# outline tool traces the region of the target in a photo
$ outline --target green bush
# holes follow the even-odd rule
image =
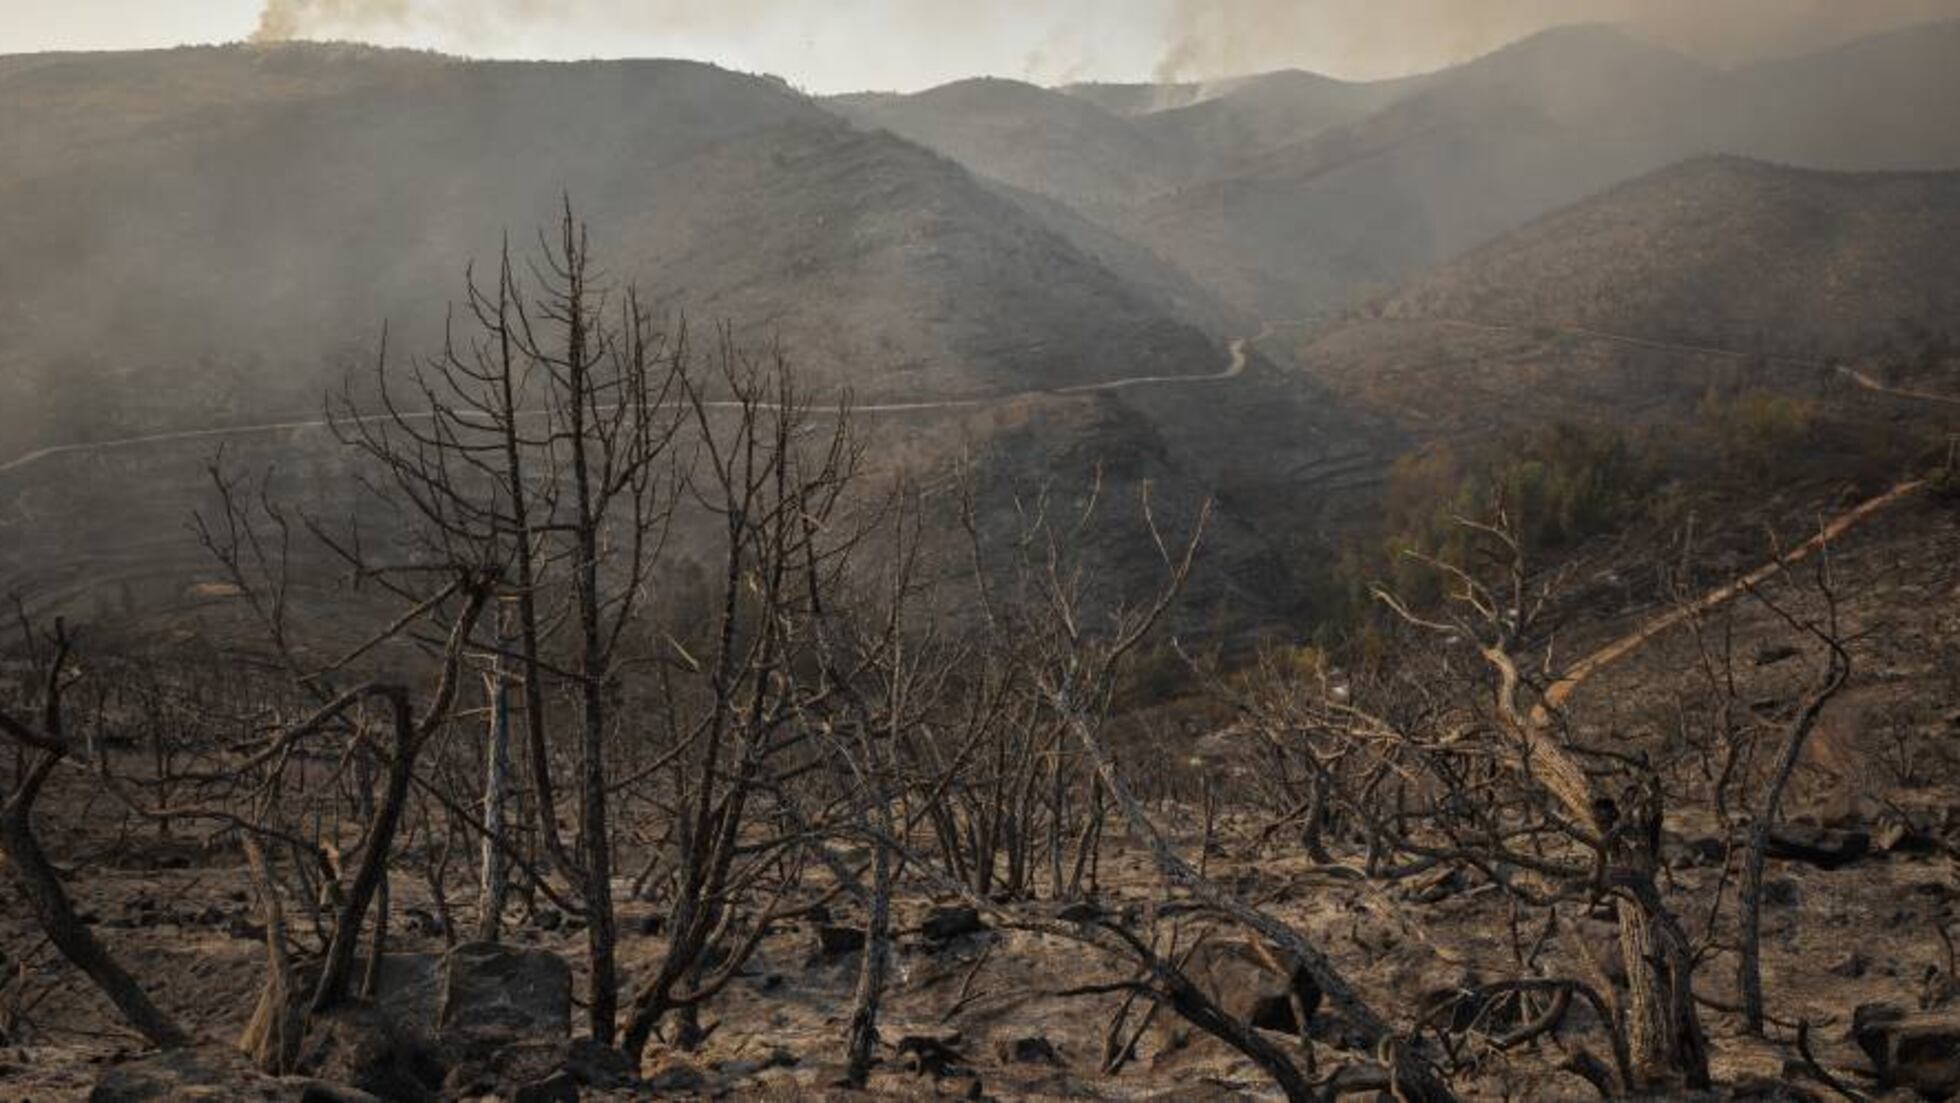
[[[1668,501],[1654,442],[1611,427],[1559,423],[1514,434],[1488,447],[1467,450],[1438,445],[1400,458],[1389,470],[1381,541],[1374,548],[1347,547],[1320,588],[1320,612],[1351,629],[1366,622],[1372,584],[1384,585],[1406,602],[1419,607],[1434,605],[1446,593],[1447,577],[1427,561],[1438,560],[1476,570],[1499,565],[1489,536],[1461,523],[1461,519],[1488,523],[1505,516],[1529,556],[1535,557],[1620,528],[1646,513],[1651,503]]]
[[[1761,478],[1772,474],[1805,445],[1817,421],[1817,403],[1801,398],[1752,388],[1728,397],[1712,393],[1704,398],[1698,410],[1702,423],[1712,431],[1725,458]]]

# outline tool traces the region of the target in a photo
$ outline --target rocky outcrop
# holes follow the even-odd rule
[[[563,959],[552,953],[476,941],[454,947],[443,962],[436,1027],[445,1040],[511,1038],[562,1038],[569,1035],[572,1009],[571,970]]]
[[[1879,1082],[1885,1087],[1912,1091],[1925,1099],[1946,1100],[1960,1093],[1960,1016],[1949,1012],[1914,1013],[1886,1004],[1865,1004],[1854,1010],[1852,1037],[1873,1063]]]
[[[104,1070],[88,1097],[89,1103],[175,1103],[186,1100],[205,1100],[235,1103],[381,1103],[381,1097],[365,1091],[305,1077],[276,1077],[260,1072],[242,1052],[228,1046],[210,1045],[159,1052]]]

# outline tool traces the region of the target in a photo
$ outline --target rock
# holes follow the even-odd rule
[[[1869,970],[1871,965],[1870,958],[1861,951],[1853,950],[1828,967],[1828,971],[1833,975],[1848,979],[1862,978]]]
[[[1765,852],[1769,858],[1806,863],[1825,870],[1835,870],[1859,861],[1871,852],[1871,835],[1863,830],[1840,830],[1792,824],[1776,828],[1769,835]]]
[[[931,1076],[935,1079],[940,1079],[964,1070],[965,1057],[959,1048],[962,1035],[955,1031],[945,1035],[905,1035],[897,1043],[896,1052],[914,1074]]]
[[[445,927],[441,919],[425,909],[412,907],[404,911],[403,928],[413,934],[428,937],[439,937],[445,933]]]
[[[1910,1013],[1890,1004],[1866,1004],[1854,1009],[1852,1037],[1872,1061],[1881,1085],[1890,1088],[1904,1088],[1929,1099],[1946,1099],[1960,1092],[1960,1017],[1950,1013]]]
[[[1260,1029],[1296,1035],[1304,1028],[1295,1015],[1293,1004],[1296,996],[1310,1022],[1323,996],[1304,968],[1292,967],[1290,977],[1274,969],[1273,962],[1289,965],[1284,955],[1275,951],[1270,960],[1259,948],[1245,941],[1217,941],[1201,946],[1186,968],[1192,981],[1230,1015]]]
[[[568,1037],[571,1019],[571,970],[555,953],[475,941],[456,946],[443,958],[437,1024],[444,1036],[467,1035],[494,1037]]]
[[[519,1086],[507,1095],[508,1103],[579,1103],[580,1095],[578,1082],[568,1073],[561,1071],[545,1078]]]
[[[1092,900],[1079,900],[1065,905],[1056,914],[1056,918],[1064,922],[1077,923],[1089,923],[1101,918],[1106,914],[1103,908]]]
[[[378,1097],[360,1090],[301,1077],[288,1077],[281,1080],[281,1084],[295,1091],[298,1103],[387,1103]]]
[[[299,1051],[297,1071],[332,1082],[345,1084],[398,1103],[433,1103],[440,1099],[447,1069],[445,1061],[425,1035],[402,1026],[374,1005],[354,1002],[313,1017]]]
[[[1779,1077],[1745,1074],[1726,1085],[1725,1098],[1731,1103],[1824,1103],[1823,1097],[1799,1085],[1799,1081],[1810,1075],[1808,1069],[1795,1062],[1789,1062]]]
[[[830,925],[821,925],[816,928],[819,957],[826,959],[838,958],[861,951],[865,944],[865,932],[860,928]]]
[[[258,1071],[240,1051],[230,1046],[212,1045],[161,1052],[108,1068],[100,1075],[87,1098],[90,1103],[171,1103],[178,1100],[244,1101],[253,1100],[293,1100],[299,1092]]]
[[[958,905],[932,908],[920,926],[921,933],[929,942],[942,943],[965,936],[981,933],[988,929],[977,909],[969,906]]]
[[[1459,869],[1450,869],[1441,875],[1412,890],[1409,897],[1413,902],[1421,904],[1432,904],[1439,903],[1469,888],[1469,878]]]
[[[384,954],[381,958],[375,1004],[396,1023],[426,1034],[434,1034],[440,1000],[442,959],[440,955],[423,953]]]
[[[717,1072],[728,1078],[739,1079],[750,1077],[773,1069],[797,1067],[799,1060],[795,1054],[780,1048],[774,1048],[762,1059],[746,1058],[717,1063],[714,1067]]]
[[[1931,832],[1906,816],[1900,815],[1888,815],[1882,819],[1872,838],[1873,847],[1880,853],[1921,854],[1937,850],[1937,844]]]
[[[655,1096],[666,1094],[699,1094],[707,1091],[712,1082],[710,1075],[704,1070],[687,1060],[673,1053],[666,1053],[650,1064],[648,1074],[641,1084]]]
[[[1726,844],[1720,839],[1709,835],[1681,841],[1674,851],[1670,865],[1678,869],[1715,866],[1724,862],[1727,852]]]
[[[619,1087],[631,1081],[634,1071],[630,1059],[618,1050],[588,1038],[579,1038],[569,1044],[563,1063],[564,1071],[580,1084],[602,1089]]]
[[[1802,651],[1795,647],[1786,645],[1774,646],[1765,646],[1758,648],[1754,658],[1755,665],[1759,667],[1775,665],[1800,656]]]
[[[1004,1064],[1039,1064],[1061,1067],[1065,1064],[1055,1047],[1045,1036],[1033,1035],[1000,1040],[996,1045],[997,1058]]]

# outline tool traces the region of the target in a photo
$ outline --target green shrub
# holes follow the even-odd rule
[[[1806,443],[1817,421],[1817,404],[1807,399],[1752,388],[1728,397],[1711,393],[1702,400],[1698,412],[1702,423],[1711,430],[1725,458],[1759,477],[1771,475]]]

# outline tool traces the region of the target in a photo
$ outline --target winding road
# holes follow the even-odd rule
[[[895,414],[980,408],[1005,405],[1045,396],[1067,396],[1107,392],[1145,386],[1222,382],[1240,377],[1247,367],[1249,343],[1265,339],[1272,331],[1270,325],[1251,338],[1234,338],[1228,344],[1228,364],[1218,372],[1197,375],[1141,376],[1042,390],[1025,391],[1003,396],[876,403],[849,407],[853,414]],[[0,474],[16,471],[55,456],[81,454],[200,440],[222,440],[235,437],[292,431],[325,429],[331,425],[381,424],[396,419],[425,422],[435,415],[427,412],[393,414],[378,414],[340,419],[319,418],[161,432],[105,440],[64,443],[33,450],[0,465]],[[705,404],[711,408],[736,408],[741,404],[731,401],[711,401]],[[518,416],[541,417],[547,410],[529,410]]]

